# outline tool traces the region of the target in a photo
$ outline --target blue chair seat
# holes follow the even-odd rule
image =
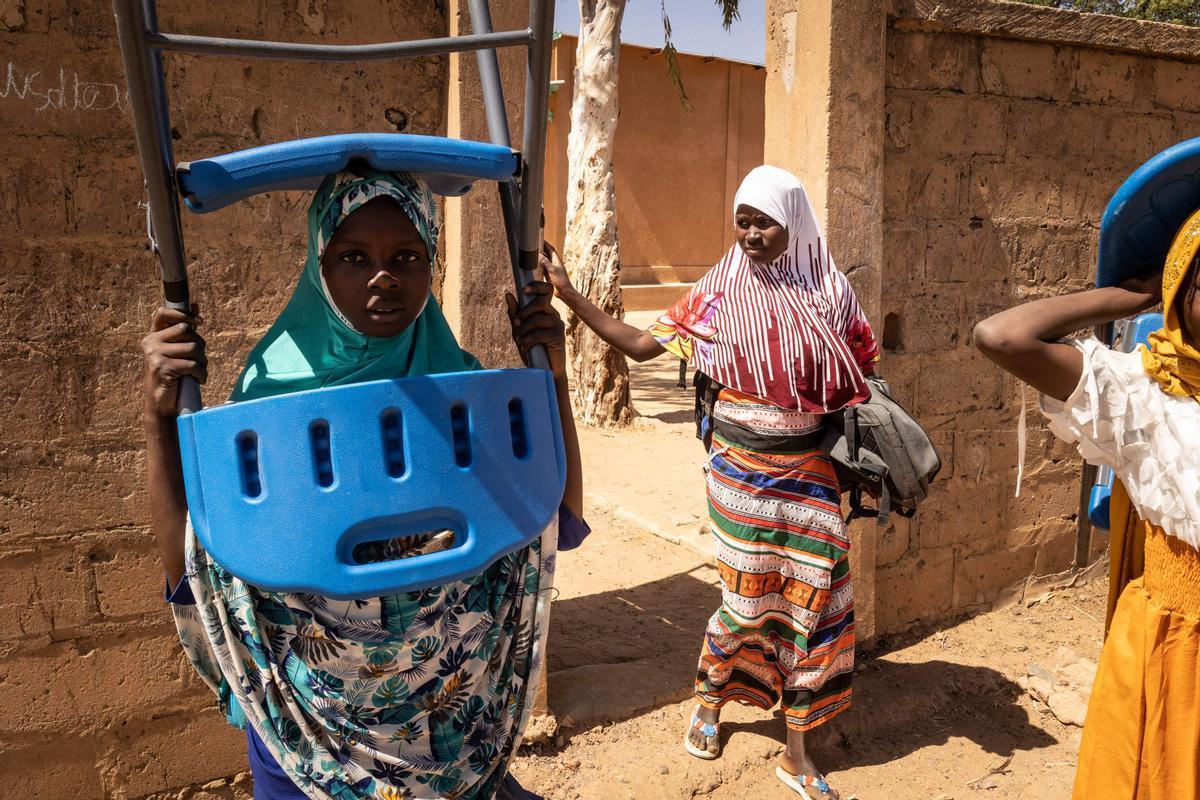
[[[1115,286],[1131,278],[1155,272],[1162,268],[1175,234],[1190,215],[1200,208],[1200,137],[1177,144],[1156,155],[1131,174],[1113,196],[1102,217],[1096,282],[1098,286]]]
[[[216,562],[249,583],[267,590],[314,593],[346,601],[413,591],[479,574],[503,555],[528,545],[556,518],[565,486],[565,459],[553,380],[546,371],[521,369],[450,374],[354,384],[220,406],[180,417],[178,423],[189,512],[198,538]],[[445,530],[454,532],[453,548],[397,560],[362,563],[355,551],[360,545]]]
[[[344,169],[353,160],[363,160],[378,169],[413,172],[423,178],[436,193],[448,196],[464,195],[478,179],[505,181],[517,174],[520,168],[520,155],[509,148],[491,144],[438,137],[403,134],[354,133],[303,139],[262,146],[178,165],[177,174],[180,190],[189,209],[198,213],[211,212],[256,194],[284,189],[315,190],[326,176]]]

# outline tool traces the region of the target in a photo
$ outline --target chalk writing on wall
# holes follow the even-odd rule
[[[77,72],[59,68],[56,76],[39,70],[28,70],[9,62],[6,69],[5,79],[0,91],[0,100],[29,103],[38,112],[54,110],[67,111],[106,111],[113,110],[124,112],[129,108],[128,92],[122,83],[93,81],[83,77]]]

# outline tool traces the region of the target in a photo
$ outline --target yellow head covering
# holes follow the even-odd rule
[[[1200,211],[1196,211],[1183,225],[1175,238],[1166,260],[1163,273],[1163,288],[1164,328],[1149,335],[1149,347],[1142,350],[1143,366],[1148,375],[1158,383],[1163,391],[1176,396],[1191,396],[1200,400],[1200,351],[1186,340],[1176,304],[1178,293],[1183,286],[1200,247]]]

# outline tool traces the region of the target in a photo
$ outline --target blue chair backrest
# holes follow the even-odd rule
[[[179,187],[189,209],[198,213],[207,213],[259,193],[287,189],[316,189],[327,175],[343,170],[354,160],[363,160],[379,170],[405,171],[417,174],[438,194],[456,196],[466,193],[477,179],[504,181],[510,179],[520,168],[520,156],[510,148],[484,143],[420,135],[375,133],[355,133],[309,138],[267,145],[182,164],[176,169]]]
[[[1115,286],[1128,279],[1155,272],[1162,268],[1175,234],[1190,215],[1200,208],[1200,137],[1182,142],[1156,155],[1131,174],[1114,195],[1106,209],[1101,223],[1096,286]]]
[[[197,536],[216,562],[252,585],[275,591],[310,592],[339,599],[358,599],[421,589],[478,574],[502,556],[529,544],[556,519],[565,484],[565,460],[553,378],[543,370],[505,370],[450,374],[354,384],[220,406],[178,418],[189,512]],[[379,563],[358,563],[354,555],[357,545],[445,529],[455,532],[455,546],[449,550]]]

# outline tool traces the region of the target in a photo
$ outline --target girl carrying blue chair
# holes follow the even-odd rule
[[[580,464],[565,369],[563,324],[550,304],[551,285],[532,279],[540,251],[541,157],[526,160],[509,146],[494,47],[525,46],[529,50],[524,153],[542,154],[553,6],[546,0],[531,0],[529,29],[492,33],[486,0],[471,0],[472,36],[350,47],[179,36],[158,31],[152,0],[114,0],[141,165],[147,180],[151,240],[161,264],[166,298],[142,343],[151,525],[163,560],[169,599],[185,652],[230,723],[246,730],[255,797],[262,800],[532,799],[507,772],[529,716],[543,666],[556,551],[579,545],[584,536]],[[352,134],[271,145],[173,167],[160,51],[175,50],[266,58],[353,60],[464,51],[478,51],[493,142],[487,144],[394,134]],[[200,411],[198,387],[209,373],[199,309],[188,297],[178,206],[205,213],[262,191],[316,188],[308,213],[308,255],[290,301],[243,365],[228,404]],[[439,231],[434,194],[461,195],[479,178],[498,181],[518,290],[505,296],[515,343],[524,359],[540,369],[488,371],[456,341],[431,291]]]
[[[554,543],[543,537],[471,578],[404,594],[357,600],[337,600],[313,594],[263,591],[232,575],[206,552],[189,524],[175,429],[180,378],[208,378],[199,316],[163,307],[154,314],[152,331],[143,341],[152,526],[163,557],[175,619],[188,659],[216,694],[229,721],[246,727],[257,798],[490,797],[498,790],[535,686],[528,679],[553,574]],[[292,300],[249,356],[230,399],[237,402],[371,380],[479,370],[479,362],[458,346],[430,289],[437,231],[430,189],[408,174],[368,170],[335,174],[325,180],[309,208],[309,255]],[[523,352],[542,344],[550,356],[568,454],[567,483],[559,525],[560,545],[577,544],[583,535],[580,466],[567,392],[562,323],[550,305],[550,285],[539,282],[526,289],[536,300],[520,310],[508,294],[515,338]],[[440,543],[409,537],[377,543],[407,557],[425,555]],[[287,552],[263,556],[286,560]]]
[[[1105,641],[1091,693],[1072,797],[1076,800],[1196,799],[1200,792],[1200,546],[1200,340],[1200,138],[1164,150],[1133,173],[1112,199],[1102,221],[1096,289],[1023,303],[978,323],[973,339],[984,354],[1015,377],[1039,390],[1052,433],[1077,448],[1088,463],[1111,471],[1111,507],[1102,509],[1109,530],[1110,598]],[[1158,323],[1138,347],[1109,348],[1111,323],[1128,318]],[[1073,332],[1097,326],[1104,338],[1067,339]],[[1145,314],[1161,303],[1162,315]],[[1125,328],[1136,336],[1137,324]]]

